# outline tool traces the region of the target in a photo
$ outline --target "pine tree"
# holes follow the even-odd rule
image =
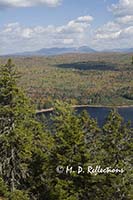
[[[86,138],[87,150],[90,155],[90,158],[88,164],[87,162],[87,167],[92,169],[95,170],[97,166],[100,166],[103,159],[104,159],[102,155],[102,142],[101,140],[102,136],[102,132],[101,128],[99,128],[97,121],[89,116],[89,114],[85,109],[80,115],[81,122],[81,126],[85,133]],[[96,172],[92,172],[92,171],[93,170],[89,169],[87,174],[84,175],[84,189],[83,189],[81,197],[79,199],[89,200],[87,199],[95,200],[102,200],[102,197],[100,193],[99,192],[101,184],[102,186],[103,180],[101,176],[101,175]]]
[[[52,176],[56,178],[55,179],[53,187],[53,194],[55,194],[55,198],[60,199],[58,200],[65,199],[74,200],[78,199],[78,193],[75,188],[76,184],[77,182],[78,184],[78,176],[74,173],[70,174],[66,174],[66,170],[67,166],[70,168],[72,167],[75,172],[78,168],[78,165],[83,166],[85,158],[85,154],[84,133],[81,128],[80,125],[80,120],[74,115],[72,110],[69,105],[60,103],[61,102],[57,102],[55,110],[53,122],[54,124],[54,141],[55,143],[53,151],[51,155],[51,160]],[[57,174],[59,173],[55,171],[57,166],[63,166],[65,170],[63,174]]]
[[[20,88],[19,89],[16,82],[17,76],[14,65],[13,66],[12,62],[10,58],[5,66],[1,66],[0,71],[0,175],[13,193],[17,189],[25,189],[25,180],[28,175],[27,171],[28,163],[31,158],[32,141],[33,135],[33,127],[34,115],[29,102]]]
[[[99,130],[95,121],[90,119],[87,115],[78,116],[71,107],[71,106],[65,103],[57,102],[53,118],[53,127],[54,147],[51,154],[50,158],[50,162],[51,184],[51,190],[52,196],[48,199],[69,200],[81,200],[81,199],[85,200],[89,198],[94,199],[96,198],[92,198],[95,193],[95,188],[93,187],[95,179],[91,174],[87,174],[87,167],[92,163],[97,161],[92,159],[95,157],[90,155],[92,154],[92,146],[94,147],[94,140],[92,138],[91,142],[87,142],[89,136],[98,132]],[[57,166],[63,166],[63,173],[59,173]],[[86,173],[79,173],[78,169],[84,169]],[[95,152],[95,148],[93,148],[93,153]],[[72,166],[72,172],[70,171]]]
[[[3,198],[3,199],[8,196],[8,189],[2,178],[0,178],[0,199]]]
[[[100,188],[100,194],[103,196],[102,199],[123,200],[130,200],[132,199],[131,194],[131,188],[132,164],[131,166],[132,160],[131,156],[132,152],[132,140],[131,136],[132,134],[132,130],[129,126],[128,124],[124,124],[122,117],[118,114],[118,112],[114,110],[115,111],[111,111],[103,128],[102,143],[102,153],[101,166],[104,168],[109,167],[112,169],[118,169],[122,172],[113,173],[109,173],[105,175],[104,174],[100,177],[103,179],[102,185]]]
[[[52,151],[51,150],[53,147],[53,139],[50,133],[49,132],[44,130],[45,128],[43,125],[37,122],[36,122],[34,130],[33,148],[32,151],[32,159],[29,166],[30,175],[28,181],[29,190],[31,195],[30,195],[32,200],[44,200],[48,199],[51,193],[50,189],[49,172],[49,167],[50,169],[49,162],[49,158]]]

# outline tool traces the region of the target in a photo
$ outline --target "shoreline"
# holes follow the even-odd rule
[[[106,108],[113,108],[111,109],[116,108],[132,108],[133,106],[133,105],[107,105],[109,106],[105,105],[107,106],[103,105],[91,105],[87,104],[89,105],[72,105],[72,108],[103,108],[101,107]],[[36,109],[36,114],[44,113],[49,112],[55,111],[54,110],[53,106],[52,108],[37,110]]]

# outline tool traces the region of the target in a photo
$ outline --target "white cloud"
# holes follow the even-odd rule
[[[130,39],[131,38],[133,42],[133,26],[129,26],[131,27],[128,27],[122,30],[120,36],[121,38],[125,38],[128,39],[126,38]],[[133,44],[133,43],[132,42],[132,44]]]
[[[67,45],[72,45],[74,42],[74,40],[70,38],[71,39],[65,39],[64,38],[63,43]]]
[[[114,39],[118,39],[121,33],[121,31],[117,31],[119,32],[110,32],[109,34],[105,33],[99,34],[96,35],[96,39],[101,39],[99,40],[104,39],[104,41],[108,39],[110,40]]]
[[[119,17],[117,18],[116,21],[117,22],[124,25],[126,24],[127,26],[127,24],[132,25],[133,23],[133,15],[125,15],[127,16]]]
[[[93,38],[93,43],[99,47],[101,46],[104,48],[119,48],[132,47],[133,43],[133,0],[118,0],[120,1],[116,4],[114,4],[110,7],[110,11],[114,14],[114,20],[107,23],[102,26],[95,31],[95,35]],[[100,45],[99,43],[100,41]]]
[[[78,22],[83,23],[88,23],[92,21],[93,19],[93,17],[88,15],[89,16],[83,16],[76,18],[78,19],[74,21]]]
[[[17,23],[11,23],[6,25],[0,29],[1,46],[1,50],[3,54],[8,53],[12,53],[22,51],[28,51],[35,50],[46,47],[52,47],[57,46],[61,47],[68,46],[76,46],[85,45],[87,40],[87,36],[88,38],[91,30],[90,25],[93,19],[92,17],[88,15],[89,16],[82,16],[77,18],[77,19],[69,21],[66,25],[60,26],[56,26],[50,25],[46,27],[42,26],[28,27],[23,26],[20,24],[16,22]]]
[[[101,27],[94,32],[96,33],[95,38],[97,40],[102,40],[103,38],[104,42],[106,40],[118,39],[121,32],[121,28],[120,25],[114,22],[108,22],[108,23],[103,26],[104,27]]]
[[[93,41],[94,39],[96,45],[100,48],[100,47],[105,48],[123,48],[132,47],[133,43],[133,26],[131,25],[126,26],[124,22],[124,24],[120,23],[117,23],[116,21],[114,22],[109,22],[102,27],[101,27],[95,31],[95,36],[93,37]]]
[[[111,10],[115,15],[119,16],[117,15],[127,15],[131,14],[132,16],[133,12],[133,0],[119,0],[119,3],[115,4],[111,4],[113,5],[108,9]]]
[[[119,0],[118,4],[113,4],[110,8],[110,10],[114,16],[114,20],[108,22],[95,30],[92,30],[91,26],[92,20],[93,22],[93,17],[89,15],[80,16],[75,19],[70,21],[66,25],[56,26],[51,25],[44,27],[46,26],[25,27],[18,23],[11,23],[6,25],[0,29],[0,36],[1,40],[0,41],[1,45],[0,54],[4,54],[24,51],[28,51],[40,49],[46,47],[52,47],[59,46],[57,47],[72,46],[78,46],[87,45],[94,48],[98,49],[119,48],[123,48],[132,47],[133,41],[133,11],[133,0]],[[58,0],[32,0],[27,1],[17,0],[0,0],[0,4],[1,6],[3,1],[6,5],[11,6],[23,7],[24,6],[33,6],[41,4],[46,4],[50,6],[56,6],[62,1]]]
[[[89,16],[82,16],[77,18],[77,19],[69,21],[69,23],[67,25],[58,27],[57,30],[59,33],[74,33],[78,32],[79,33],[83,33],[90,25],[93,19],[93,17],[88,15]]]
[[[56,6],[58,6],[61,2],[61,0],[0,0],[0,7],[3,7],[1,8],[6,7],[30,7],[40,5]]]

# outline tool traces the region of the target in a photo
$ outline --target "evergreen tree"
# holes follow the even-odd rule
[[[34,135],[32,153],[32,159],[29,166],[30,175],[28,181],[29,190],[31,195],[30,195],[32,200],[44,200],[48,199],[51,193],[50,189],[49,172],[49,167],[50,169],[49,163],[49,159],[51,152],[52,147],[53,149],[53,139],[50,133],[44,130],[44,128],[41,123],[36,122],[34,130]]]
[[[0,178],[0,199],[3,198],[3,199],[8,196],[8,189],[2,178]]]
[[[10,58],[5,66],[1,66],[0,71],[0,175],[13,193],[17,189],[26,189],[25,182],[26,178],[28,175],[27,166],[28,168],[28,163],[31,158],[32,141],[33,135],[33,125],[34,115],[29,102],[20,88],[18,88],[16,81],[17,75],[15,71],[15,68]]]
[[[105,124],[103,128],[102,143],[102,159],[101,166],[104,168],[109,167],[112,169],[116,169],[121,170],[113,173],[109,173],[105,175],[104,174],[100,177],[103,179],[102,185],[100,188],[100,194],[103,196],[102,199],[109,200],[109,199],[116,200],[130,200],[132,199],[131,194],[131,188],[132,166],[132,156],[131,158],[132,150],[132,139],[131,137],[132,133],[132,129],[130,128],[128,124],[123,124],[123,120],[119,114],[115,110],[111,112],[110,113]]]
[[[79,115],[81,122],[81,126],[85,134],[85,137],[87,145],[88,151],[90,152],[91,158],[92,156],[94,160],[94,155],[96,160],[97,160],[96,155],[100,149],[101,147],[100,139],[101,137],[101,130],[98,126],[98,124],[96,120],[90,117],[88,112],[85,109],[82,113],[81,111],[80,117]]]
[[[90,118],[85,111],[78,115],[71,106],[66,103],[56,102],[55,109],[51,120],[48,120],[45,127],[35,119],[35,113],[25,95],[17,85],[17,76],[15,68],[10,59],[5,66],[1,66],[0,71],[0,198],[12,200],[71,200],[131,200],[131,171],[132,167],[131,163],[132,143],[132,129],[128,124],[124,124],[122,118],[116,111],[111,111],[102,130],[98,127],[96,120]],[[122,173],[117,172],[111,173],[86,173],[88,166],[96,167],[97,165],[103,168],[111,167],[111,169],[122,169]]]
[[[95,179],[91,174],[87,174],[87,167],[92,163],[97,161],[93,160],[94,156],[91,156],[92,152],[92,146],[94,147],[94,142],[93,138],[89,144],[87,141],[88,136],[100,131],[99,130],[95,121],[90,119],[88,115],[77,116],[73,109],[72,109],[70,105],[58,102],[57,102],[54,114],[53,121],[54,147],[51,154],[50,159],[51,186],[52,196],[48,199],[69,200],[94,199],[96,198],[91,198],[95,193],[95,188],[93,187]],[[57,166],[63,166],[63,169],[60,167]],[[85,174],[83,171],[81,170],[85,170]],[[95,147],[93,151],[94,154]]]
[[[103,159],[104,159],[102,155],[102,142],[101,140],[102,136],[102,132],[101,128],[98,127],[98,124],[96,120],[90,117],[87,111],[85,109],[81,114],[80,116],[82,129],[84,130],[85,134],[86,141],[87,147],[86,147],[89,154],[90,154],[90,158],[88,163],[87,164],[88,170],[88,174],[85,174],[84,176],[84,180],[85,184],[84,185],[84,189],[82,193],[82,195],[80,199],[89,200],[87,199],[96,200],[102,200],[102,197],[100,193],[100,187],[102,186],[103,180],[100,173],[95,172],[96,167],[101,165]]]

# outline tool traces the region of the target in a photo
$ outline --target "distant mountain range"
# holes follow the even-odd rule
[[[53,48],[44,48],[37,51],[36,51],[27,52],[17,53],[13,55],[20,56],[46,56],[59,55],[69,53],[94,53],[97,51],[86,46],[83,46],[78,48],[73,47],[67,48],[68,47],[64,48],[55,47]]]
[[[103,52],[114,52],[127,53],[132,53],[133,52],[133,48],[126,48],[124,49],[116,49],[106,50]]]
[[[37,51],[33,51],[18,53],[7,55],[8,56],[49,56],[65,54],[70,53],[88,53],[105,52],[116,52],[125,53],[129,53],[133,52],[133,48],[125,49],[116,49],[100,51],[97,51],[87,46],[82,46],[77,48],[75,47],[69,47],[71,48],[67,47],[61,48],[57,47],[49,48],[44,48]]]

